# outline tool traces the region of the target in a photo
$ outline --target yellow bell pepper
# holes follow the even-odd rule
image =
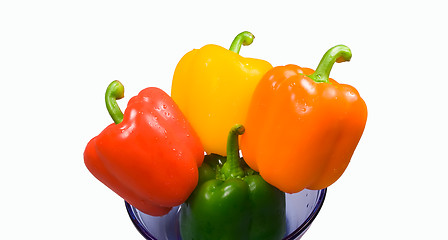
[[[171,95],[199,136],[204,148],[207,153],[214,153],[225,156],[228,130],[236,124],[244,124],[251,97],[258,83],[264,74],[272,68],[271,64],[263,60],[251,58],[245,58],[239,55],[241,45],[250,45],[255,37],[249,32],[242,32],[236,36],[229,50],[219,46],[210,44],[199,49],[195,49],[187,53],[179,62],[175,70],[172,83]]]

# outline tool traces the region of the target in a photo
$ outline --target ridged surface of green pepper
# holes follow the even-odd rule
[[[181,207],[180,218],[181,235],[183,240],[239,240],[280,240],[285,234],[286,229],[285,210],[285,194],[263,180],[261,176],[246,165],[243,159],[239,157],[238,136],[244,133],[244,127],[236,124],[230,131],[227,144],[227,157],[214,154],[206,155],[202,165],[199,169],[199,179],[197,187],[189,198]]]

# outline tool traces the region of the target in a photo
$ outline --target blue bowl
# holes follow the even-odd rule
[[[292,194],[286,194],[286,222],[287,224],[286,235],[282,240],[295,240],[300,239],[310,226],[319,212],[323,204],[326,195],[327,189],[319,190],[308,190],[306,189],[298,193]],[[131,219],[134,225],[144,238],[151,240],[181,240],[179,228],[179,214],[180,206],[173,208],[168,214],[161,217],[154,217],[141,212],[131,205],[125,202],[126,208]]]

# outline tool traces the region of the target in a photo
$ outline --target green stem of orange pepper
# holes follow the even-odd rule
[[[233,41],[229,49],[229,50],[239,54],[240,50],[242,45],[247,46],[251,44],[255,38],[253,34],[247,31],[244,31],[237,35]]]
[[[338,45],[330,49],[325,53],[320,62],[314,73],[308,76],[316,82],[322,82],[327,83],[329,82],[329,78],[330,72],[335,62],[341,63],[340,62],[350,61],[352,55],[351,51],[347,46],[343,45]]]
[[[124,97],[124,87],[120,81],[116,80],[112,82],[111,82],[107,88],[105,96],[106,107],[111,117],[115,123],[116,124],[118,124],[122,122],[123,118],[123,114],[121,110],[118,105],[116,100]]]

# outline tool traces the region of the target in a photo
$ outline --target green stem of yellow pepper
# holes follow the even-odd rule
[[[229,50],[239,54],[239,52],[241,48],[242,45],[247,46],[251,44],[255,38],[253,34],[247,31],[244,31],[237,35],[233,41],[229,49]]]

